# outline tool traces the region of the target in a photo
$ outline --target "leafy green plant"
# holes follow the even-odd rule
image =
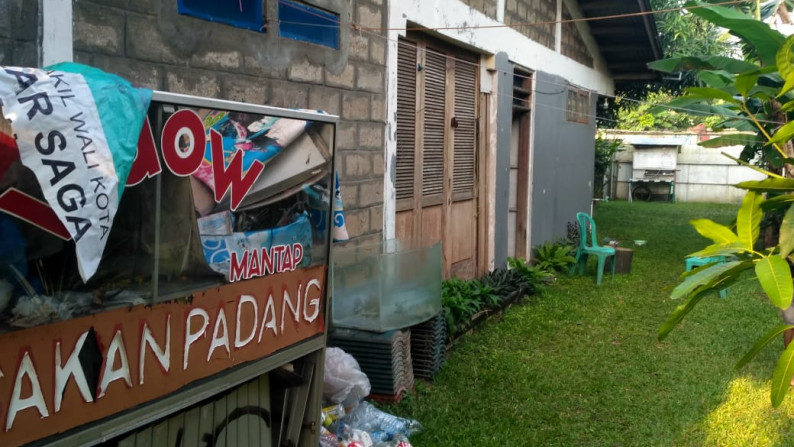
[[[737,213],[735,230],[705,218],[691,221],[697,231],[713,243],[690,256],[724,256],[728,261],[704,266],[684,275],[681,282],[671,293],[673,299],[686,299],[659,330],[659,338],[663,340],[703,298],[706,291],[723,288],[737,280],[742,273],[752,271],[771,302],[782,310],[791,306],[794,292],[790,264],[794,257],[794,203],[794,155],[794,124],[791,120],[794,109],[794,36],[786,37],[762,22],[733,9],[699,2],[687,2],[691,12],[727,30],[741,40],[745,58],[741,60],[724,57],[679,57],[653,62],[652,68],[670,72],[685,69],[697,69],[699,78],[706,86],[689,88],[686,95],[672,101],[671,105],[723,117],[722,128],[731,128],[747,132],[724,135],[702,143],[706,148],[740,144],[745,145],[745,155],[759,153],[763,156],[762,167],[750,165],[747,161],[733,159],[768,176],[762,181],[746,181],[735,186],[748,190]],[[782,403],[794,374],[794,343],[790,343],[780,356],[772,377],[771,400],[775,408]],[[764,210],[787,208],[779,226],[779,239],[768,247],[757,247]],[[775,324],[737,364],[737,369],[746,364],[763,348],[782,333],[794,327],[786,324]],[[778,194],[764,198],[764,193]]]
[[[521,273],[516,270],[504,269],[496,269],[481,278],[481,282],[489,286],[493,289],[493,293],[497,295],[502,299],[517,291],[522,293],[529,294],[533,292],[532,286],[524,277]]]
[[[622,140],[618,139],[605,139],[598,133],[595,142],[594,175],[594,181],[593,196],[597,198],[604,198],[604,191],[605,177],[610,168],[614,154],[622,150],[620,147]]]
[[[478,280],[463,280],[456,278],[451,278],[442,282],[442,305],[446,322],[450,334],[454,334],[469,323],[474,315],[481,310],[487,308],[494,308],[499,305],[500,297],[494,291],[492,287]]]
[[[534,250],[535,266],[544,271],[555,274],[569,270],[576,260],[572,254],[575,248],[566,242],[568,241],[560,240],[561,241],[549,242],[537,246]]]
[[[542,292],[543,286],[547,285],[554,281],[555,277],[553,273],[548,272],[541,269],[536,266],[532,266],[526,263],[526,261],[520,258],[508,257],[508,268],[521,275],[534,292]]]

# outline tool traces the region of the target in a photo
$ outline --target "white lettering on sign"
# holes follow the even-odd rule
[[[234,345],[235,349],[239,349],[250,343],[256,335],[259,319],[255,317],[250,332],[244,340],[241,337],[242,326],[241,319],[243,312],[242,305],[248,303],[252,308],[251,315],[258,315],[258,305],[255,298],[250,295],[242,295],[238,301],[237,305],[235,338]]]
[[[45,418],[49,416],[49,412],[46,405],[39,380],[38,374],[36,370],[29,351],[26,350],[20,361],[15,379],[13,391],[8,407],[5,430],[8,431],[12,428],[16,414],[21,411],[28,408],[36,408],[41,418]],[[30,388],[30,395],[26,397],[22,397],[22,393],[26,382]]]
[[[116,380],[123,379],[127,386],[131,388],[133,386],[130,371],[126,348],[122,334],[121,329],[117,329],[112,339],[105,358],[103,371],[100,384],[98,398],[103,397],[106,393],[109,384]],[[119,366],[116,367],[117,362]]]
[[[5,432],[11,430],[20,413],[34,412],[39,419],[66,412],[67,404],[64,400],[77,398],[82,403],[99,404],[125,388],[134,393],[135,388],[174,379],[171,364],[182,356],[182,370],[201,371],[212,363],[230,361],[232,348],[245,358],[261,346],[265,347],[303,326],[308,326],[320,316],[322,303],[322,279],[310,276],[289,286],[276,283],[260,293],[240,294],[234,300],[219,300],[217,311],[207,310],[206,305],[185,308],[180,320],[173,311],[147,315],[135,320],[121,321],[108,331],[109,341],[102,342],[92,327],[77,333],[67,342],[57,337],[40,356],[51,356],[52,370],[38,371],[32,347],[21,348],[13,378],[0,376],[0,384],[8,384],[8,402],[0,400],[0,412],[5,418]],[[153,325],[152,315],[161,315],[159,322]],[[178,334],[183,340],[172,341],[172,333]],[[174,352],[173,347],[181,347],[183,352]],[[158,368],[152,368],[148,362],[155,362]],[[127,340],[133,333],[137,334],[134,340]],[[41,380],[48,381],[43,389]],[[179,329],[173,329],[176,319]],[[131,332],[130,325],[138,329]],[[5,372],[10,369],[6,363]]]
[[[139,352],[139,384],[144,385],[144,374],[146,347],[148,346],[154,354],[159,364],[161,370],[165,375],[170,369],[171,343],[171,316],[169,313],[166,319],[164,349],[157,343],[147,322],[144,323]]]
[[[187,317],[187,321],[185,327],[185,339],[183,353],[183,370],[187,370],[190,346],[198,340],[206,335],[206,330],[210,320],[209,315],[205,309],[201,308],[192,308]],[[191,328],[193,327],[192,321],[194,317],[198,317],[202,319],[199,330],[193,332]]]
[[[74,378],[84,402],[93,402],[93,397],[80,361],[79,355],[84,345],[90,331],[84,331],[76,342],[71,354],[64,365],[62,366],[61,340],[56,342],[55,351],[55,378],[54,401],[54,410],[56,413],[60,411],[63,397],[66,386],[70,378]]]
[[[234,251],[229,252],[231,257],[229,279],[232,282],[277,273],[292,271],[299,267],[300,263],[303,259],[304,249],[300,243],[296,243],[291,245],[276,245],[269,247],[263,247],[246,250],[240,255]]]

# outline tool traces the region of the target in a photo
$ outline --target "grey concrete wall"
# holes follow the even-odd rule
[[[591,95],[590,108],[590,122],[585,124],[566,121],[566,108],[567,92],[564,79],[538,71],[534,108],[532,144],[532,173],[530,242],[533,246],[565,236],[568,222],[575,222],[576,212],[590,212],[592,200],[592,182],[594,171],[594,149],[595,127],[594,119],[596,95]]]
[[[39,4],[38,0],[1,0],[0,5],[0,65],[15,66],[36,66],[38,58],[38,24]]]
[[[308,0],[309,4],[338,13],[341,21],[339,50],[278,37],[276,30],[260,33],[177,14],[176,1],[154,0],[74,0],[74,40],[75,60],[121,75],[135,84],[159,90],[290,108],[321,109],[341,117],[337,137],[337,163],[349,232],[352,238],[381,239],[383,223],[383,196],[386,57],[385,33],[381,31],[352,32],[347,24],[353,22],[365,29],[382,29],[386,23],[386,10],[382,0]],[[277,2],[267,0],[266,17],[277,17]]]

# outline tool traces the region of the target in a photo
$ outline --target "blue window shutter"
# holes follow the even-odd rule
[[[264,32],[263,0],[178,0],[178,13],[188,15],[210,21],[223,23],[237,27],[254,30],[260,32]]]
[[[340,26],[338,14],[331,13],[321,9],[290,0],[279,0],[278,12],[279,26],[279,36],[329,47],[335,49],[339,49],[339,30]]]

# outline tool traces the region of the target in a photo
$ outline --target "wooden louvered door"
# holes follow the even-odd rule
[[[397,145],[395,186],[397,203],[396,234],[402,240],[417,240],[426,245],[442,242],[444,276],[473,277],[477,275],[477,242],[479,218],[476,184],[477,178],[477,90],[478,72],[477,57],[421,35],[409,35],[409,39],[401,39],[398,48],[397,117],[396,137]]]

